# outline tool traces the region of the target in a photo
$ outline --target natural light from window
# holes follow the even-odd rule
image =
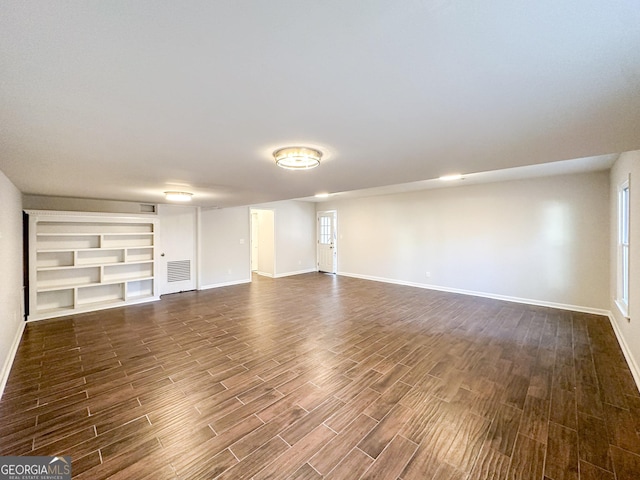
[[[629,196],[630,192],[629,187],[629,181],[627,180],[619,187],[618,198],[618,239],[617,292],[616,304],[625,317],[629,318],[629,220]]]

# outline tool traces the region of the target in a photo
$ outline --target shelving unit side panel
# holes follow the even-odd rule
[[[29,306],[28,304],[29,310],[28,315],[36,314],[38,307],[37,282],[37,238],[36,234],[37,230],[37,217],[30,215],[28,217],[28,270]]]

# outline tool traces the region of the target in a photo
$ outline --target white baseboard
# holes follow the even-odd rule
[[[608,310],[582,306],[565,304],[500,295],[490,294],[483,292],[471,291],[410,282],[400,281],[391,279],[348,273],[339,271],[337,275],[381,282],[414,287],[481,297],[507,301],[524,304],[548,307],[604,316],[608,318],[611,324],[618,342],[631,372],[638,390],[640,391],[640,367],[633,356],[629,347],[612,313]]]
[[[640,367],[633,356],[629,347],[612,313],[608,310],[589,307],[556,303],[501,295],[489,294],[483,292],[479,292],[408,282],[364,275],[354,274],[343,272],[338,272],[338,275],[369,280],[427,289],[449,292],[507,301],[518,303],[554,308],[598,315],[604,316],[608,318],[611,324],[618,342],[634,379],[636,386],[640,391]]]
[[[247,278],[249,279],[245,279],[233,281],[214,284],[213,284],[202,286],[198,289],[200,290],[204,290],[229,286],[237,285],[242,284],[251,283],[251,278]]]
[[[580,312],[606,316],[610,314],[609,310],[599,309],[576,305],[565,304],[553,302],[494,294],[439,286],[398,280],[350,273],[346,272],[338,272],[338,275],[381,282],[439,291],[481,297],[518,303]]]
[[[608,316],[613,329],[617,339],[631,372],[637,387],[640,391],[640,368],[635,360],[618,324],[615,318],[611,312],[610,312]]]
[[[284,277],[297,275],[311,273],[317,272],[317,269],[313,268],[311,269],[307,269],[298,271],[276,274],[274,278],[280,278]]]
[[[13,341],[0,373],[0,398],[1,400],[15,357],[27,322],[21,320]]]
[[[273,274],[260,271],[257,271],[257,270],[253,272],[259,275],[264,276],[271,278],[274,278],[274,276]]]

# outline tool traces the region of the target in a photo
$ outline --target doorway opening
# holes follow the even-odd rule
[[[257,274],[270,277],[275,277],[275,214],[274,210],[250,209],[251,227],[251,272]]]

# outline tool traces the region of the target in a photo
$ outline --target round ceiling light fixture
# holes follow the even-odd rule
[[[322,157],[322,152],[314,148],[297,146],[295,147],[287,147],[281,148],[273,152],[273,154],[276,164],[280,167],[293,170],[304,170],[314,168],[318,166]]]
[[[188,192],[176,191],[165,191],[165,196],[166,200],[172,201],[183,202],[188,202],[192,200],[193,194]]]

